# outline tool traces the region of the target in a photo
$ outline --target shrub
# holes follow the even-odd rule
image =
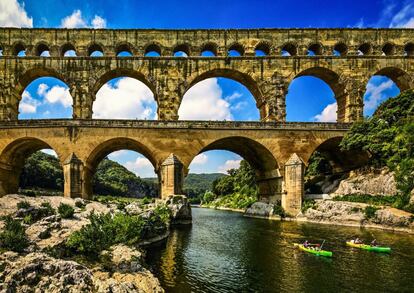
[[[281,205],[280,204],[276,204],[275,206],[274,204],[273,213],[274,215],[278,215],[283,218],[287,216],[286,215],[285,211]]]
[[[316,202],[314,199],[304,199],[303,203],[302,204],[302,210],[301,208],[302,213],[305,213],[309,208],[313,208],[315,206]]]
[[[55,209],[53,208],[49,202],[42,202],[41,205],[42,209],[43,207],[44,213],[43,211],[44,215],[44,216],[48,216],[53,215],[56,213]]]
[[[77,200],[76,202],[75,200],[75,205],[76,207],[81,209],[85,207],[85,203],[83,201],[79,200]]]
[[[364,213],[365,217],[368,219],[374,218],[376,215],[376,211],[380,209],[379,208],[371,206],[367,206],[366,208],[365,206]]]
[[[4,231],[0,233],[0,248],[17,252],[22,252],[29,244],[24,228],[19,221],[15,220],[8,216],[5,220],[5,224]]]
[[[31,207],[30,203],[27,201],[22,201],[17,203],[17,208],[20,209],[27,209]]]
[[[58,208],[58,212],[62,218],[66,219],[68,218],[72,218],[74,214],[74,208],[70,205],[62,203],[61,203]]]
[[[25,195],[29,197],[35,197],[36,195],[36,193],[32,190],[26,190],[28,191],[24,192]]]

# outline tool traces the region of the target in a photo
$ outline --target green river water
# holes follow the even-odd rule
[[[167,292],[183,293],[188,292],[414,292],[414,235],[388,232],[375,229],[363,229],[350,227],[304,223],[271,221],[262,219],[245,218],[238,213],[199,208],[193,208],[193,225],[174,228],[167,242],[150,248],[147,253],[147,262]],[[392,246],[392,254],[382,254],[345,247],[345,240],[357,235],[363,239],[370,240],[374,237],[381,243]],[[312,242],[326,240],[324,248],[333,252],[333,259],[323,258],[300,251],[293,247],[294,242],[304,241],[306,239]]]

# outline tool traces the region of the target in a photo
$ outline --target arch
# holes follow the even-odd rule
[[[270,172],[274,170],[279,168],[277,161],[271,152],[264,146],[260,143],[250,138],[239,136],[231,136],[216,140],[210,143],[199,151],[198,154],[202,153],[206,151],[217,150],[225,150],[230,151],[239,155],[245,159],[254,169],[260,172]]]
[[[173,55],[177,57],[186,57],[190,56],[190,46],[188,44],[184,43],[183,44],[179,44],[174,47],[173,51]],[[181,56],[175,55],[180,52],[186,53],[184,54],[187,56],[179,55]]]
[[[321,44],[319,43],[313,43],[308,46],[308,56],[317,56],[322,55],[323,52],[323,48]]]
[[[228,47],[227,54],[229,56],[231,56],[231,52],[236,52],[240,55],[238,56],[243,56],[245,52],[244,46],[239,43],[233,43],[232,45]]]
[[[13,45],[13,55],[15,56],[19,56],[19,53],[24,52],[26,55],[26,47],[23,42],[18,42]],[[20,58],[22,56],[21,54]],[[24,54],[23,56],[25,56]]]
[[[296,56],[297,54],[297,46],[293,43],[285,43],[281,48],[281,55],[284,56]]]
[[[148,56],[146,55],[152,52],[154,52],[158,54],[158,56],[161,56],[162,52],[161,47],[160,45],[156,43],[153,43],[146,46],[144,52],[144,56]]]
[[[96,94],[102,86],[111,80],[116,78],[123,77],[128,77],[133,78],[145,84],[152,92],[157,103],[158,103],[157,98],[155,85],[150,82],[145,76],[145,75],[140,72],[136,71],[132,69],[124,68],[118,68],[113,70],[107,71],[102,74],[97,76],[92,92],[95,100],[95,98]]]
[[[303,76],[311,76],[316,77],[322,80],[330,86],[336,97],[338,97],[342,95],[343,91],[343,87],[340,85],[339,80],[339,75],[335,72],[330,69],[322,67],[312,67],[302,71],[293,78],[295,78]]]
[[[140,142],[136,140],[130,138],[124,137],[116,137],[102,142],[93,149],[88,156],[86,160],[86,165],[90,171],[94,171],[100,162],[109,154],[113,152],[125,149],[133,151],[140,153],[146,157],[152,164],[157,171],[158,167],[157,161],[154,155],[150,150],[150,149]]]
[[[54,69],[49,67],[34,67],[24,72],[19,78],[18,83],[16,87],[18,95],[21,96],[26,87],[33,81],[38,78],[45,77],[53,77],[60,80],[66,84],[67,84],[65,79],[64,76]]]
[[[1,58],[4,54],[4,49],[2,48],[4,48],[2,44],[0,42],[0,56]]]
[[[395,53],[395,45],[391,43],[385,43],[382,48],[381,50],[385,56],[387,56],[394,55]]]
[[[75,56],[76,56],[76,52],[77,54],[75,47],[72,43],[66,43],[62,45],[60,49],[60,56],[62,57],[66,57],[68,52],[71,51],[75,52]]]
[[[414,43],[410,42],[411,43],[407,43],[404,47],[404,51],[406,56],[414,56]]]
[[[37,44],[35,48],[36,48],[35,50],[35,54],[36,56],[40,56],[47,57],[47,56],[42,55],[43,53],[48,52],[50,51],[49,47],[46,43],[42,42],[41,42]]]
[[[337,56],[345,56],[347,54],[348,50],[348,48],[346,44],[342,42],[338,42],[334,47],[333,49],[334,51],[334,55],[337,54]]]
[[[411,88],[412,79],[410,75],[405,71],[399,68],[395,67],[386,67],[379,70],[371,76],[373,76],[377,75],[387,77],[390,79],[397,85],[401,92],[407,90]]]
[[[369,43],[364,43],[360,45],[359,45],[358,49],[357,52],[358,50],[358,55],[368,55],[372,53],[372,45]]]
[[[270,44],[269,44],[266,42],[261,42],[256,45],[255,50],[256,56],[266,56],[270,54],[271,48]]]
[[[7,145],[2,151],[0,155],[0,160],[2,167],[0,167],[0,195],[14,193],[18,192],[20,175],[26,159],[35,152],[44,149],[49,149],[56,150],[48,143],[41,139],[33,137],[25,137],[23,138],[18,138]]]
[[[258,106],[261,104],[263,100],[262,94],[260,90],[256,81],[248,74],[232,69],[223,69],[219,68],[217,69],[209,70],[189,78],[188,84],[182,96],[193,86],[199,82],[206,79],[211,78],[217,78],[222,77],[234,80],[240,83],[246,87],[254,97]]]
[[[115,55],[117,56],[122,52],[127,52],[133,56],[133,52],[134,52],[132,44],[131,44],[127,42],[123,42],[125,43],[121,43],[116,46]]]
[[[97,57],[101,57],[99,56],[94,56],[92,55],[96,52],[98,52],[102,53],[102,57],[104,54],[103,46],[97,43],[93,43],[88,46],[88,51],[87,49],[88,56]]]
[[[210,52],[215,56],[219,55],[218,54],[218,48],[217,44],[210,42],[205,44],[201,47],[200,55],[203,55],[204,52]]]

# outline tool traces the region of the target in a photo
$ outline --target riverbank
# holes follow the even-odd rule
[[[0,249],[2,253],[0,259],[0,267],[4,268],[0,276],[0,291],[17,290],[25,291],[31,283],[30,288],[42,291],[57,291],[67,290],[75,292],[164,292],[158,280],[145,266],[143,248],[168,238],[171,224],[191,221],[191,210],[185,197],[177,196],[162,200],[154,200],[150,202],[137,200],[131,201],[101,202],[52,196],[31,197],[19,195],[8,195],[0,198]],[[28,271],[25,276],[19,275],[21,271]]]

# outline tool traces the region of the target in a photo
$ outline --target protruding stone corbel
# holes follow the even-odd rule
[[[295,216],[301,211],[302,199],[304,195],[304,173],[305,165],[302,159],[294,152],[285,164],[285,193],[282,197],[282,206],[288,214]]]

